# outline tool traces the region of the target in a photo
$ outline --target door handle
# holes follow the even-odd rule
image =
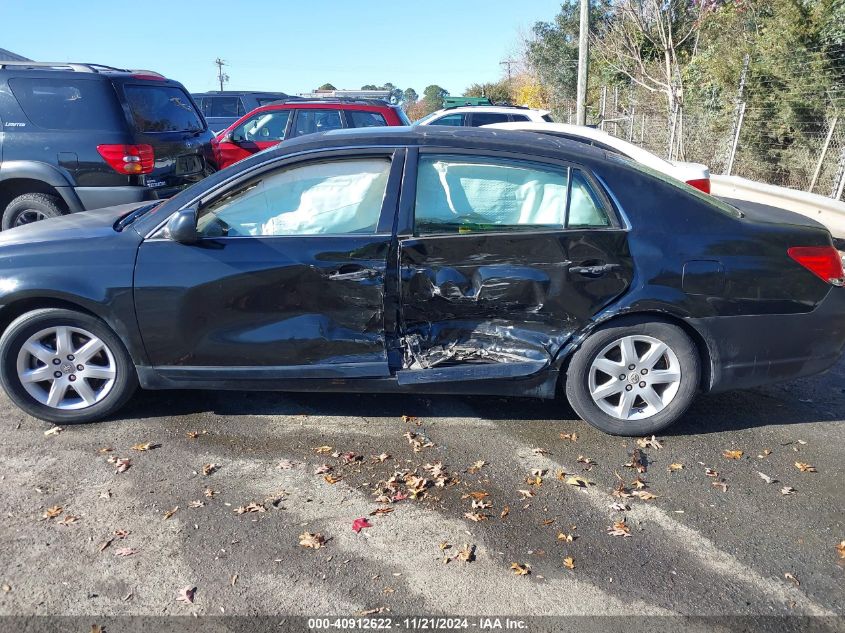
[[[576,266],[571,266],[569,269],[570,272],[586,276],[597,277],[620,268],[620,264],[596,264],[598,265]]]
[[[351,281],[362,280],[372,278],[379,274],[378,270],[355,265],[344,265],[329,274],[328,277],[330,280],[343,281]]]

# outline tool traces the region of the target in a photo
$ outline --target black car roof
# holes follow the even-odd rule
[[[274,97],[278,96],[285,97],[289,97],[288,93],[272,91],[208,91],[204,92],[192,92],[191,96],[245,96],[249,95],[256,96],[269,96]]]

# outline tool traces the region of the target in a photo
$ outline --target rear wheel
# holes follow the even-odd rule
[[[2,216],[2,231],[34,222],[63,215],[66,211],[60,198],[55,195],[40,193],[28,193],[16,197],[7,205]]]
[[[15,320],[0,339],[0,380],[11,399],[22,409],[33,416],[56,423],[80,423],[102,418],[118,409],[132,396],[138,384],[135,369],[122,343],[106,324],[93,316],[68,310],[51,308],[32,311]]]
[[[605,432],[618,435],[642,435],[654,433],[678,420],[691,404],[698,389],[700,377],[700,358],[694,343],[681,328],[666,322],[632,318],[613,323],[594,332],[574,355],[567,372],[566,393],[571,406],[585,421]]]

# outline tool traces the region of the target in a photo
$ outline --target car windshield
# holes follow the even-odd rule
[[[180,87],[142,84],[127,84],[124,88],[136,128],[140,132],[150,133],[169,132],[196,132],[204,129],[202,118],[185,92]]]
[[[419,119],[412,124],[416,125],[423,124],[428,121],[432,119],[436,116],[442,113],[440,112],[442,111],[436,111]]]

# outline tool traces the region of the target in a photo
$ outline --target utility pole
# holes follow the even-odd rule
[[[586,125],[586,98],[588,82],[589,40],[589,0],[580,0],[579,48],[577,84],[576,109],[576,124],[581,125]]]
[[[223,67],[227,63],[219,57],[214,62],[218,67],[218,79],[220,92],[223,92],[225,82],[226,84],[229,80],[229,75],[223,72]]]
[[[518,64],[517,60],[508,59],[500,62],[500,66],[505,66],[507,70],[508,85],[510,85],[512,78],[512,65]]]

